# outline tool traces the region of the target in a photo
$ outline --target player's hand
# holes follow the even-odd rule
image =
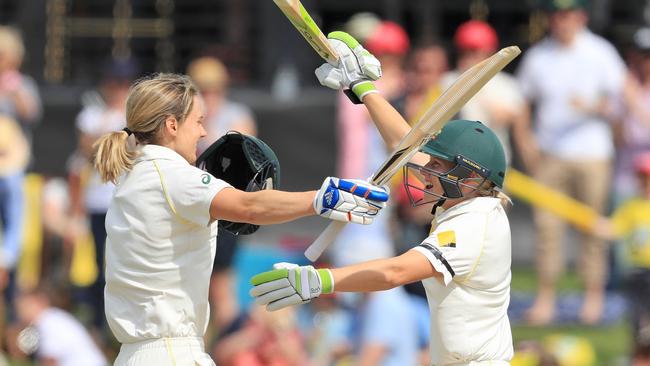
[[[382,208],[384,208],[389,197],[388,188],[375,186],[363,180],[349,179],[343,179],[331,177],[327,177],[315,197],[313,203],[314,209],[317,214],[328,219],[346,222],[350,222],[367,225],[372,223],[374,218]]]
[[[360,103],[364,96],[377,91],[372,81],[379,79],[382,74],[380,62],[374,56],[361,46],[359,42],[351,36],[344,32],[337,31],[331,32],[328,36],[329,42],[339,55],[339,65],[335,67],[327,63],[317,68],[315,72],[319,82],[323,85],[336,90],[346,88],[352,91],[352,96],[348,92],[347,95],[356,103]],[[352,98],[353,96],[357,98],[356,100]]]
[[[274,311],[289,306],[306,303],[322,294],[328,294],[333,292],[334,288],[333,278],[331,272],[327,269],[316,269],[311,266],[299,266],[295,264],[287,263],[276,263],[273,270],[258,274],[251,278],[250,282],[254,286],[249,292],[251,296],[255,298],[255,302],[260,305],[266,305],[267,311]]]

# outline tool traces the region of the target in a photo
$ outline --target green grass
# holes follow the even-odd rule
[[[538,327],[519,325],[513,326],[513,337],[515,344],[523,340],[532,340],[541,341],[549,335],[558,333],[586,338],[593,346],[597,356],[597,366],[610,366],[618,364],[620,360],[628,355],[632,344],[630,327],[627,321],[622,321],[616,324],[608,326],[581,326],[577,325],[563,326],[550,326]],[[513,268],[512,287],[513,291],[534,293],[536,288],[536,278],[534,270],[529,268]],[[581,280],[572,272],[564,275],[558,283],[558,292],[582,292]]]
[[[615,325],[606,327],[583,327],[585,326],[545,327],[513,326],[513,337],[515,344],[520,341],[525,340],[531,340],[542,341],[547,336],[558,333],[582,337],[589,340],[596,353],[599,366],[609,366],[616,365],[618,361],[625,356],[629,355],[631,342],[629,326],[626,322],[621,322]]]
[[[529,266],[525,268],[512,268],[512,278],[511,287],[512,291],[526,292],[533,293],[535,292],[537,286],[537,282],[535,270]],[[578,292],[582,291],[582,284],[575,272],[567,272],[560,279],[557,286],[558,292]]]

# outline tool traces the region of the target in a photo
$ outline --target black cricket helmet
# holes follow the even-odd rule
[[[203,170],[241,190],[251,192],[267,189],[278,189],[280,180],[280,164],[274,152],[268,145],[258,138],[233,131],[229,132],[216,141],[197,158],[196,166]],[[254,233],[260,226],[248,223],[233,222],[225,220],[219,220],[219,227],[229,231],[236,235],[240,234],[245,235]]]

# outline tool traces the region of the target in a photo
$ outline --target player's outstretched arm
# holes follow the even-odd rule
[[[260,225],[281,223],[316,214],[329,219],[333,220],[363,224],[370,224],[381,209],[385,207],[389,196],[387,188],[375,186],[364,181],[343,179],[327,177],[318,191],[300,192],[287,192],[275,190],[265,190],[254,192],[247,192],[235,189],[224,189],[216,194],[211,203],[210,212],[212,219],[221,219],[236,222],[242,222]]]
[[[288,263],[280,263],[275,265],[273,270],[258,274],[251,279],[252,288],[249,293],[254,297],[257,304],[266,306],[269,311],[277,310],[287,306],[307,303],[312,299],[321,295],[335,292],[365,292],[385,290],[427,278],[436,277],[442,280],[442,275],[436,271],[424,255],[413,250],[402,255],[388,259],[376,260],[345,267],[333,269],[316,269],[311,266],[300,266]]]

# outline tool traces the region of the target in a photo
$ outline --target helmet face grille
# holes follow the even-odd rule
[[[259,147],[251,141],[246,139],[244,142],[244,146],[249,155],[250,160],[255,166],[256,170],[258,170],[269,160],[267,158]]]

